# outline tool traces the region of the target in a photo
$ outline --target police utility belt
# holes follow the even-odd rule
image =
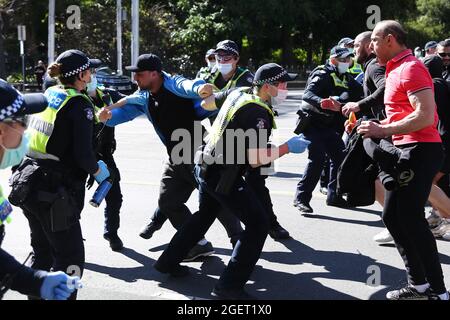
[[[212,171],[218,171],[220,176],[216,186],[214,189],[215,192],[222,195],[229,195],[235,185],[238,178],[242,173],[242,166],[240,165],[232,164],[228,165],[224,164],[218,164],[214,162],[214,158],[209,151],[204,150],[204,146],[203,145],[198,153],[197,151],[195,162],[200,169],[200,178],[208,182],[209,178],[211,175]]]
[[[49,207],[49,212],[44,218],[51,228],[52,232],[56,232],[68,230],[79,218],[80,210],[73,195],[73,190],[68,184],[73,181],[68,171],[64,169],[60,162],[54,160],[25,157],[23,161],[15,168],[10,179],[11,190],[8,199],[14,206],[32,210],[41,203],[47,203]]]
[[[325,126],[327,127],[333,124],[334,119],[334,115],[320,110],[316,107],[302,100],[301,108],[297,112],[298,118],[296,126],[294,133],[299,134],[307,131],[312,125],[319,126]]]

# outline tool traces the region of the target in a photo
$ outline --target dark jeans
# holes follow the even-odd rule
[[[321,173],[323,170],[326,157],[327,155],[330,160],[330,171],[329,178],[327,199],[332,200],[337,196],[336,188],[337,186],[337,171],[344,158],[344,149],[345,147],[340,134],[332,128],[319,128],[312,126],[304,133],[305,138],[311,142],[308,148],[308,158],[309,160],[304,172],[303,176],[297,186],[296,200],[303,203],[309,204],[312,197],[312,194],[320,178]]]
[[[419,143],[410,145],[401,146],[403,160],[399,163],[400,179],[399,178],[400,188],[394,191],[386,191],[385,203],[383,211],[383,222],[393,237],[398,250],[405,264],[409,283],[413,285],[420,285],[429,282],[434,293],[441,294],[445,292],[445,287],[435,239],[432,234],[425,218],[424,208],[430,192],[433,178],[440,168],[443,157],[441,143]]]
[[[209,169],[207,180],[203,180],[198,166],[196,169],[196,174],[199,184],[200,204],[199,211],[192,215],[172,239],[168,247],[159,258],[157,263],[167,270],[173,269],[182,261],[194,244],[198,242],[207,231],[215,220],[222,206],[232,213],[244,223],[245,229],[236,245],[228,265],[223,272],[216,287],[235,289],[242,289],[249,278],[259,257],[269,230],[269,219],[259,200],[245,181],[240,176],[228,196],[220,194],[214,191],[221,173],[217,167]]]
[[[120,181],[120,173],[117,167],[112,154],[108,157],[104,157],[100,158],[107,164],[109,170],[114,173],[114,181],[112,186],[105,199],[106,205],[104,212],[105,219],[104,228],[104,234],[112,235],[116,233],[120,226],[120,211],[123,201],[123,197],[121,192]]]
[[[193,173],[194,165],[186,164],[172,164],[168,161],[166,161],[161,181],[159,198],[158,203],[158,207],[153,215],[152,220],[158,223],[162,224],[168,219],[177,231],[179,230],[192,214],[188,207],[185,205],[192,193],[198,187]],[[238,219],[233,215],[225,210],[219,210],[218,219],[224,227],[228,236],[233,242],[237,240],[242,232],[242,228]]]

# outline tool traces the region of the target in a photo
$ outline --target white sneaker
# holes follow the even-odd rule
[[[378,243],[388,243],[394,240],[387,228],[384,229],[384,230],[373,237],[373,240]]]
[[[432,229],[431,230],[435,238],[440,238],[444,236],[444,235],[448,233],[450,234],[450,224],[448,220],[446,219],[442,219],[441,223],[436,227]]]
[[[427,217],[427,221],[429,225],[430,228],[434,228],[438,226],[442,221],[442,219],[437,212],[433,209],[432,209],[429,216]]]

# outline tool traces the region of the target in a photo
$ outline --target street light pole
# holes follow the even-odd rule
[[[136,65],[135,64],[139,55],[139,0],[132,0],[132,33],[131,54],[131,59],[132,65]]]
[[[117,0],[116,15],[117,35],[116,34],[117,48],[117,74],[122,75],[122,2],[121,0]]]
[[[55,0],[49,0],[49,4],[48,25],[48,64],[54,62],[55,48]]]
[[[25,63],[25,47],[24,43],[26,40],[26,29],[25,25],[18,25],[18,39],[20,43],[20,53],[22,61],[22,75],[23,79],[22,84],[22,91],[26,90],[25,89],[26,80]]]

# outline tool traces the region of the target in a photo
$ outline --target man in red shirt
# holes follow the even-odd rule
[[[386,86],[384,99],[387,117],[381,124],[369,121],[363,122],[357,131],[366,138],[380,138],[391,137],[395,146],[401,151],[404,162],[399,164],[401,172],[398,179],[401,187],[394,191],[386,191],[385,205],[383,211],[383,221],[393,237],[398,250],[405,263],[409,284],[404,288],[388,292],[386,296],[389,300],[422,299],[448,300],[449,296],[444,283],[442,270],[439,259],[436,243],[425,218],[424,208],[431,188],[433,178],[440,168],[443,158],[441,139],[436,127],[438,119],[434,97],[432,80],[427,68],[412,53],[406,46],[406,33],[401,25],[396,21],[386,20],[377,24],[372,34],[371,45],[380,63],[386,63]]]

